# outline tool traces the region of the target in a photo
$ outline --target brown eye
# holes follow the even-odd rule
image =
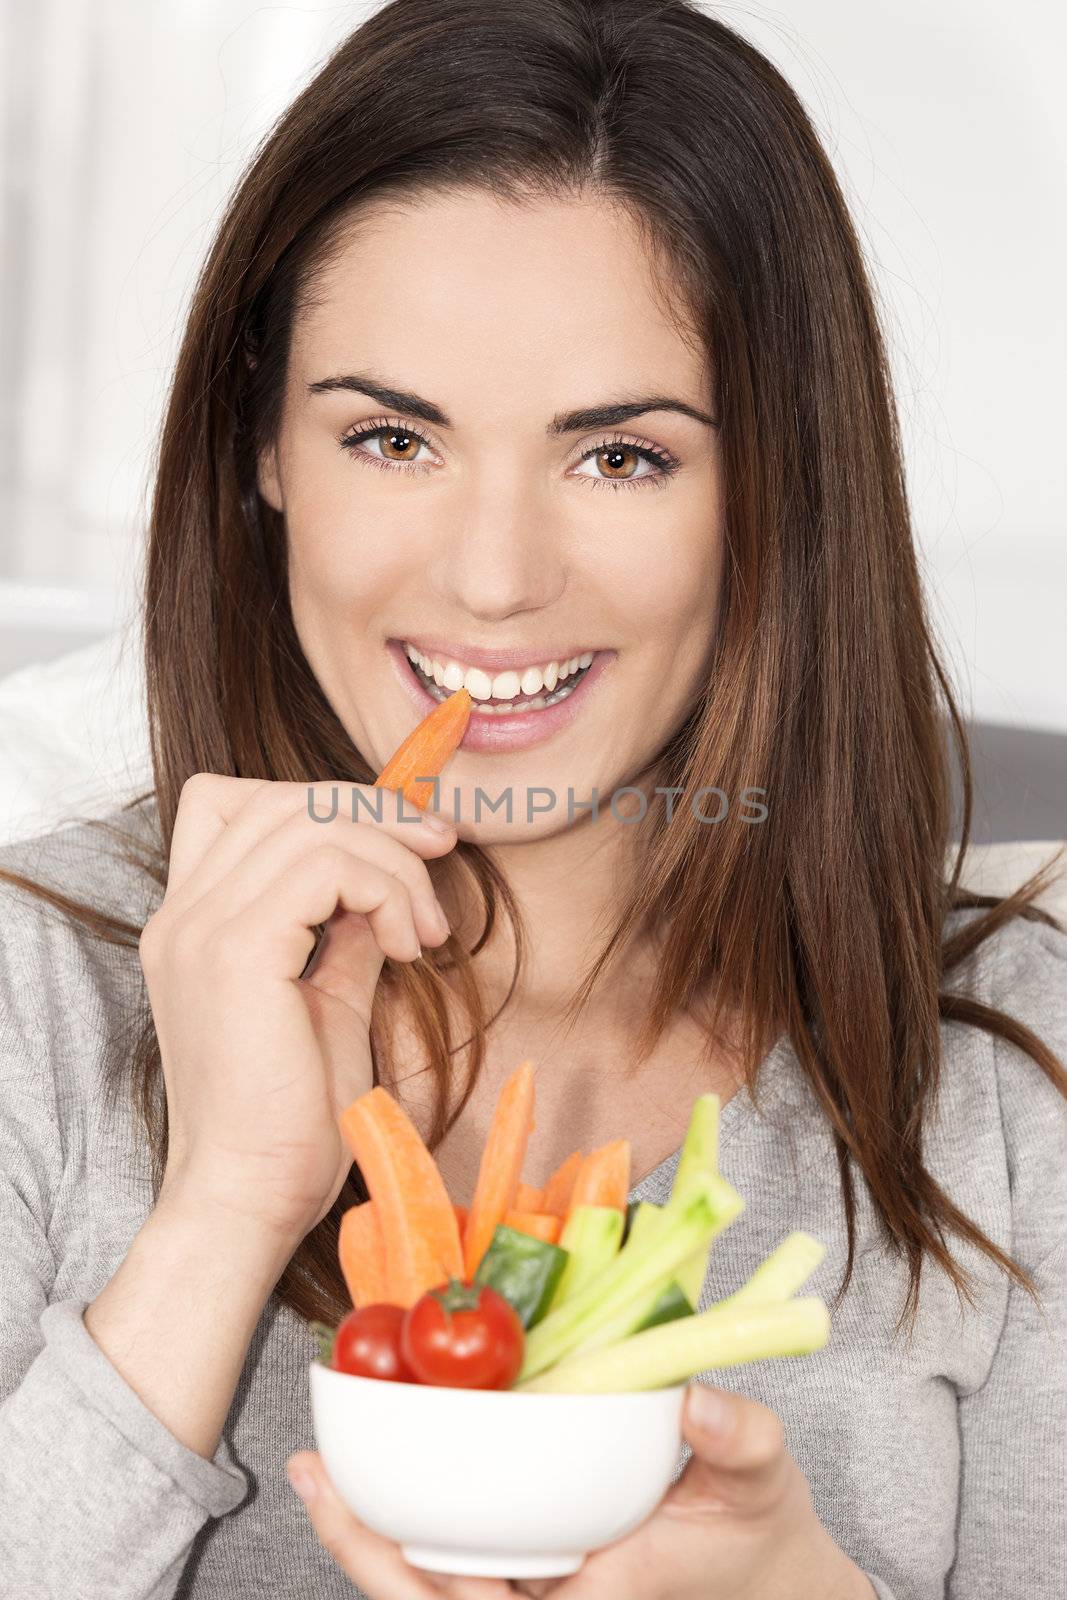
[[[603,447],[595,452],[595,460],[608,479],[624,479],[634,476],[640,460],[639,452],[631,445],[613,444]]]
[[[381,430],[378,436],[383,454],[387,459],[400,460],[410,460],[416,455],[420,441],[416,440],[412,435],[402,431],[392,430]]]

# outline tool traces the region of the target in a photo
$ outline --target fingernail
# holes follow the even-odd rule
[[[312,1475],[304,1468],[297,1467],[288,1469],[289,1480],[293,1488],[305,1503],[309,1503],[314,1499],[317,1492],[317,1485]]]
[[[424,813],[422,820],[423,825],[432,832],[443,834],[453,831],[452,824],[445,820],[429,813]]]
[[[708,1433],[725,1434],[730,1426],[733,1414],[729,1399],[719,1391],[698,1383],[690,1387],[688,1401],[691,1418],[695,1425]]]

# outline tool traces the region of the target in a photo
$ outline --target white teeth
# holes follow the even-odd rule
[[[479,668],[465,668],[457,661],[431,657],[410,643],[405,643],[404,650],[409,659],[440,688],[453,692],[465,686],[475,701],[510,701],[522,695],[532,702],[542,693],[551,694],[569,677],[592,664],[595,652],[589,651],[561,662],[555,661],[522,669],[507,670],[494,676]]]
[[[487,673],[478,668],[472,668],[467,670],[464,676],[464,685],[475,700],[488,700],[492,695],[492,681]]]
[[[520,693],[520,676],[516,671],[510,670],[497,675],[492,681],[492,697],[501,700],[512,700]]]

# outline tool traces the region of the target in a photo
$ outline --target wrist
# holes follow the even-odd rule
[[[145,1224],[179,1254],[189,1250],[202,1257],[206,1249],[218,1269],[234,1274],[234,1282],[248,1286],[266,1300],[302,1239],[298,1229],[283,1228],[230,1206],[176,1179],[165,1178],[154,1208]]]
[[[760,1600],[878,1600],[870,1579],[835,1542],[825,1527],[812,1513],[814,1524],[800,1549],[794,1544],[791,1551],[781,1545],[777,1580],[760,1587]]]

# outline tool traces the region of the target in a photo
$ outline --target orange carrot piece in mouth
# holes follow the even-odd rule
[[[468,690],[463,686],[434,708],[400,745],[375,780],[375,786],[401,790],[404,800],[422,810],[434,797],[433,781],[462,742],[471,714],[473,702]]]

